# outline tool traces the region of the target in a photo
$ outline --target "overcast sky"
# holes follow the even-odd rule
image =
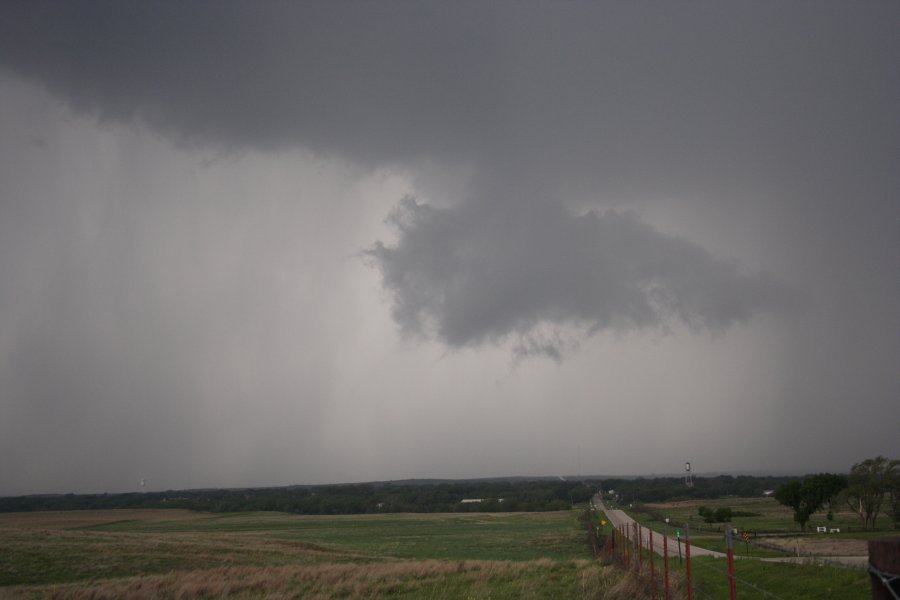
[[[837,472],[878,453],[900,458],[900,10],[897,2],[438,2],[172,3],[27,1],[0,5],[0,494],[137,490],[143,477],[149,489],[521,475],[673,473],[690,460],[696,471]]]

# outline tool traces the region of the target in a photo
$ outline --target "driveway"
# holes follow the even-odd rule
[[[599,494],[594,496],[593,503],[598,509],[604,511],[612,524],[617,527],[625,524],[627,537],[632,540],[634,533],[633,525],[635,521],[623,511],[615,509],[606,509],[602,499]],[[704,556],[711,556],[719,558],[727,557],[724,553],[705,549],[699,547],[691,546],[691,557]],[[664,547],[663,534],[654,531],[653,538],[653,549],[658,555],[663,555]],[[643,526],[639,526],[640,534],[644,547],[650,547],[650,529]],[[676,538],[668,536],[669,555],[677,551],[678,543]]]

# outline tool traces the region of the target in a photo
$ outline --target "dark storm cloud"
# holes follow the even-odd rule
[[[382,163],[417,155],[424,148],[457,147],[486,123],[496,120],[497,83],[487,95],[472,93],[469,83],[491,82],[492,73],[481,73],[477,66],[495,64],[485,40],[492,30],[473,11],[446,7],[363,3],[258,4],[195,2],[146,6],[113,2],[7,4],[4,8],[0,62],[20,75],[40,81],[69,102],[75,110],[113,121],[142,120],[182,141],[268,148],[299,144],[324,152],[336,152],[367,163]]]
[[[810,161],[831,161],[841,145],[857,142],[883,125],[885,94],[897,89],[890,61],[871,58],[891,56],[893,3],[867,3],[867,10],[855,10],[842,3],[790,4],[677,3],[652,9],[633,3],[333,3],[264,3],[194,2],[147,5],[117,2],[5,3],[0,28],[0,64],[55,91],[77,110],[108,120],[141,119],[181,140],[267,148],[298,144],[376,166],[422,159],[466,163],[504,178],[514,175],[585,190],[638,193],[663,186],[688,191],[741,189],[765,170],[810,169]],[[853,164],[884,157],[867,150]],[[853,125],[839,126],[851,106]]]
[[[858,11],[840,3],[792,4],[676,4],[653,8],[629,3],[340,3],[256,4],[202,2],[147,4],[113,2],[5,3],[0,28],[0,65],[64,98],[74,110],[107,121],[140,120],[186,144],[215,144],[228,148],[301,146],[373,167],[430,162],[475,171],[472,198],[446,211],[407,206],[408,223],[397,246],[381,244],[373,254],[396,301],[394,315],[409,330],[430,321],[447,344],[464,345],[529,331],[537,322],[570,323],[590,328],[655,327],[672,319],[717,330],[772,306],[783,285],[712,256],[690,243],[660,236],[634,218],[610,213],[573,217],[562,204],[567,201],[613,206],[648,197],[688,197],[711,206],[758,205],[777,221],[797,221],[796,236],[803,243],[805,215],[835,213],[867,174],[888,170],[890,136],[872,133],[896,130],[884,107],[898,86],[890,61],[894,5],[873,3]],[[544,200],[522,199],[519,191],[533,187]],[[828,184],[829,175],[840,170],[856,174]],[[481,288],[501,271],[502,283]],[[890,188],[876,183],[875,198]],[[828,220],[829,236],[841,229]]]
[[[591,212],[578,216],[559,204],[523,202],[466,202],[444,210],[406,198],[389,218],[400,234],[396,245],[377,244],[366,253],[382,271],[384,284],[394,295],[393,317],[407,333],[434,335],[451,347],[476,346],[486,341],[497,342],[516,336],[518,354],[544,354],[559,360],[565,338],[555,333],[566,324],[591,333],[613,329],[664,329],[676,322],[716,332],[748,319],[757,311],[784,309],[799,305],[800,299],[783,284],[764,274],[747,273],[735,262],[716,259],[705,250],[685,240],[663,235],[628,212]]]
[[[497,397],[579,397],[601,417],[599,397],[620,398],[643,421],[652,397],[680,391],[689,420],[644,457],[652,470],[699,424],[707,431],[766,432],[765,451],[739,450],[749,463],[838,466],[896,449],[897,357],[900,155],[898,1],[816,2],[119,2],[1,2],[0,15],[0,301],[1,455],[15,457],[35,430],[61,443],[36,449],[47,460],[21,461],[19,482],[89,440],[146,440],[146,448],[204,446],[211,455],[254,456],[262,463],[290,454],[269,443],[279,426],[285,439],[311,439],[308,456],[319,456],[318,442],[338,438],[352,465],[364,457],[390,465],[431,448],[440,461],[480,446],[454,437],[478,421],[503,454],[541,458],[548,445],[533,442],[548,420],[538,415],[519,443],[501,433],[510,424],[464,414],[456,428],[423,416],[451,393],[475,407],[491,382],[464,369],[467,359],[491,374],[506,357],[489,349],[443,362],[446,380],[395,348],[374,298],[330,279],[340,266],[333,259],[366,248],[392,299],[396,322],[409,333],[433,336],[453,348],[508,341],[516,355],[560,356],[593,332],[687,327],[729,333],[701,351],[706,335],[665,339],[683,364],[647,345],[621,343],[604,355],[599,335],[577,359],[521,371]],[[303,163],[282,149],[311,149],[323,164],[346,161],[413,181],[419,203],[403,202],[395,213],[396,238],[375,232],[372,199],[331,207],[337,193],[277,188],[280,177],[255,163],[218,189],[230,167],[195,174],[178,170],[222,149],[230,160],[252,147],[273,162]],[[429,438],[390,459],[357,444],[342,425],[328,433],[304,405],[295,415],[301,435],[288,417],[299,396],[309,406],[341,404],[363,439],[383,414],[386,445],[426,431]],[[268,422],[248,418],[250,401],[275,397]],[[37,88],[45,89],[77,116],[66,123]],[[154,443],[144,423],[158,422],[175,439]],[[559,421],[559,438],[592,421],[579,411],[577,421]],[[453,432],[453,442],[433,446],[435,430]],[[753,425],[733,419],[742,406],[755,413]],[[617,365],[611,377],[598,377],[596,362]],[[801,306],[789,319],[754,319]],[[7,135],[25,120],[38,134]],[[167,138],[156,146],[136,121]],[[103,149],[120,135],[124,157]],[[354,319],[347,297],[366,307]],[[128,455],[96,446],[94,456]],[[62,130],[77,140],[56,148]],[[488,470],[482,452],[469,463]],[[6,90],[16,88],[25,100],[13,102]],[[410,414],[405,432],[394,424]]]

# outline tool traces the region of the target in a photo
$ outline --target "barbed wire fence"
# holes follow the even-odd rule
[[[602,540],[594,542],[595,556],[607,563],[634,574],[645,581],[651,598],[655,600],[673,600],[677,598],[719,600],[711,591],[702,587],[694,576],[693,568],[697,567],[708,574],[712,573],[726,583],[728,600],[736,600],[739,588],[751,592],[751,596],[772,600],[786,600],[781,596],[735,573],[734,536],[738,531],[727,527],[725,531],[726,552],[717,554],[714,561],[691,559],[691,524],[684,524],[684,539],[679,528],[675,527],[676,535],[675,541],[667,535],[668,531],[661,533],[640,525],[636,521],[626,525],[613,526],[611,533]],[[794,555],[780,548],[769,548],[753,539],[749,532],[742,532],[741,539],[748,545],[771,551],[776,550],[787,555]],[[670,561],[677,558],[670,548],[670,542],[675,542],[678,548],[679,567],[674,575],[670,569]],[[656,554],[660,554],[661,564],[657,569]],[[825,562],[847,566],[839,562],[825,559]],[[709,532],[721,534],[721,529]],[[719,561],[724,562],[723,566],[717,566]],[[682,557],[682,543],[685,551]],[[824,557],[814,557],[820,561]]]

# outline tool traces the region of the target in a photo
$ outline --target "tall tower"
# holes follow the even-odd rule
[[[693,482],[691,472],[691,464],[689,461],[685,463],[685,485],[688,487],[693,487]]]

